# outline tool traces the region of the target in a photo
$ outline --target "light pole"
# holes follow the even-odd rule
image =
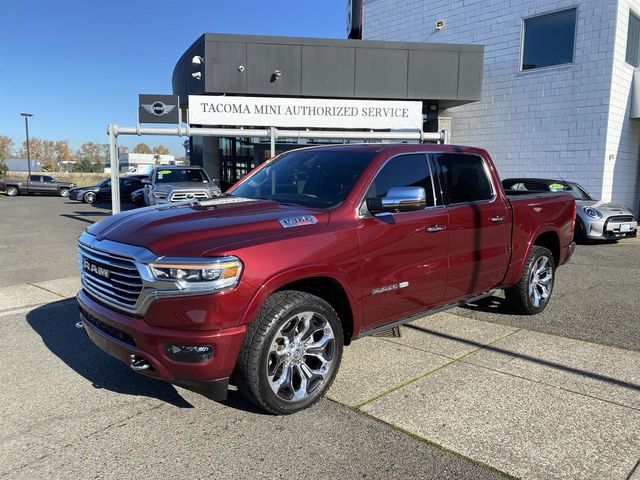
[[[29,137],[28,122],[28,118],[33,116],[33,114],[24,112],[19,114],[25,118],[26,140],[27,151],[28,167],[28,175],[26,184],[27,186],[27,193],[29,193],[29,184],[31,175],[30,152]]]

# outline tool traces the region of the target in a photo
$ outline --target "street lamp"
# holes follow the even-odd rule
[[[26,139],[28,166],[28,175],[26,184],[27,186],[27,193],[29,193],[29,186],[31,174],[30,151],[29,141],[28,118],[33,116],[33,114],[24,112],[19,114],[25,118]]]

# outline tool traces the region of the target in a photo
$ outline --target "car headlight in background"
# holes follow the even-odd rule
[[[587,207],[583,207],[583,209],[584,213],[588,215],[590,217],[596,219],[602,218],[602,213],[597,210],[591,207],[585,206]]]
[[[157,192],[153,192],[153,197],[159,199],[165,199],[167,198],[167,194],[166,192],[158,191]]]
[[[214,290],[218,290],[235,286],[238,282],[242,269],[242,263],[235,257],[223,257],[206,262],[192,263],[155,263],[149,264],[151,271],[156,279],[162,281],[172,281],[178,283],[184,288],[194,287]]]

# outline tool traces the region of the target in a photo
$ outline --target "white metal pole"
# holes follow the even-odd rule
[[[118,214],[121,210],[120,206],[119,171],[119,163],[116,150],[116,126],[112,124],[108,124],[109,144],[109,151],[111,175],[111,190],[112,214]]]
[[[270,129],[270,144],[271,154],[271,158],[275,158],[275,146],[276,130],[273,126]]]

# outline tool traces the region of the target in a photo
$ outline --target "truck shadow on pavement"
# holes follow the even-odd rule
[[[489,351],[536,364],[545,367],[588,378],[620,387],[640,392],[640,384],[633,383],[613,377],[547,360],[541,358],[486,344],[461,337],[440,332],[420,326],[407,323],[404,327],[432,335],[444,339],[458,342],[475,347],[484,351]]]
[[[175,388],[167,383],[142,376],[130,371],[125,365],[103,352],[90,341],[84,330],[78,329],[74,325],[79,319],[76,303],[64,300],[36,308],[27,314],[27,322],[35,332],[39,334],[47,348],[73,370],[91,382],[92,386],[97,389],[105,389],[115,392],[130,395],[140,395],[155,398],[180,408],[194,408],[191,404],[181,397]]]
[[[493,295],[471,303],[461,305],[460,308],[469,310],[503,315],[516,316],[520,315],[520,313],[514,310],[504,298]]]
[[[69,367],[90,382],[95,389],[103,389],[122,394],[144,396],[157,399],[179,408],[195,408],[192,404],[183,398],[174,386],[166,382],[134,373],[121,362],[105,353],[92,343],[84,331],[75,327],[76,322],[79,321],[78,308],[75,302],[68,299],[46,304],[27,313],[27,323],[41,338],[46,347]],[[228,392],[228,399],[219,403],[231,408],[255,414],[266,414],[249,402],[235,389]]]

